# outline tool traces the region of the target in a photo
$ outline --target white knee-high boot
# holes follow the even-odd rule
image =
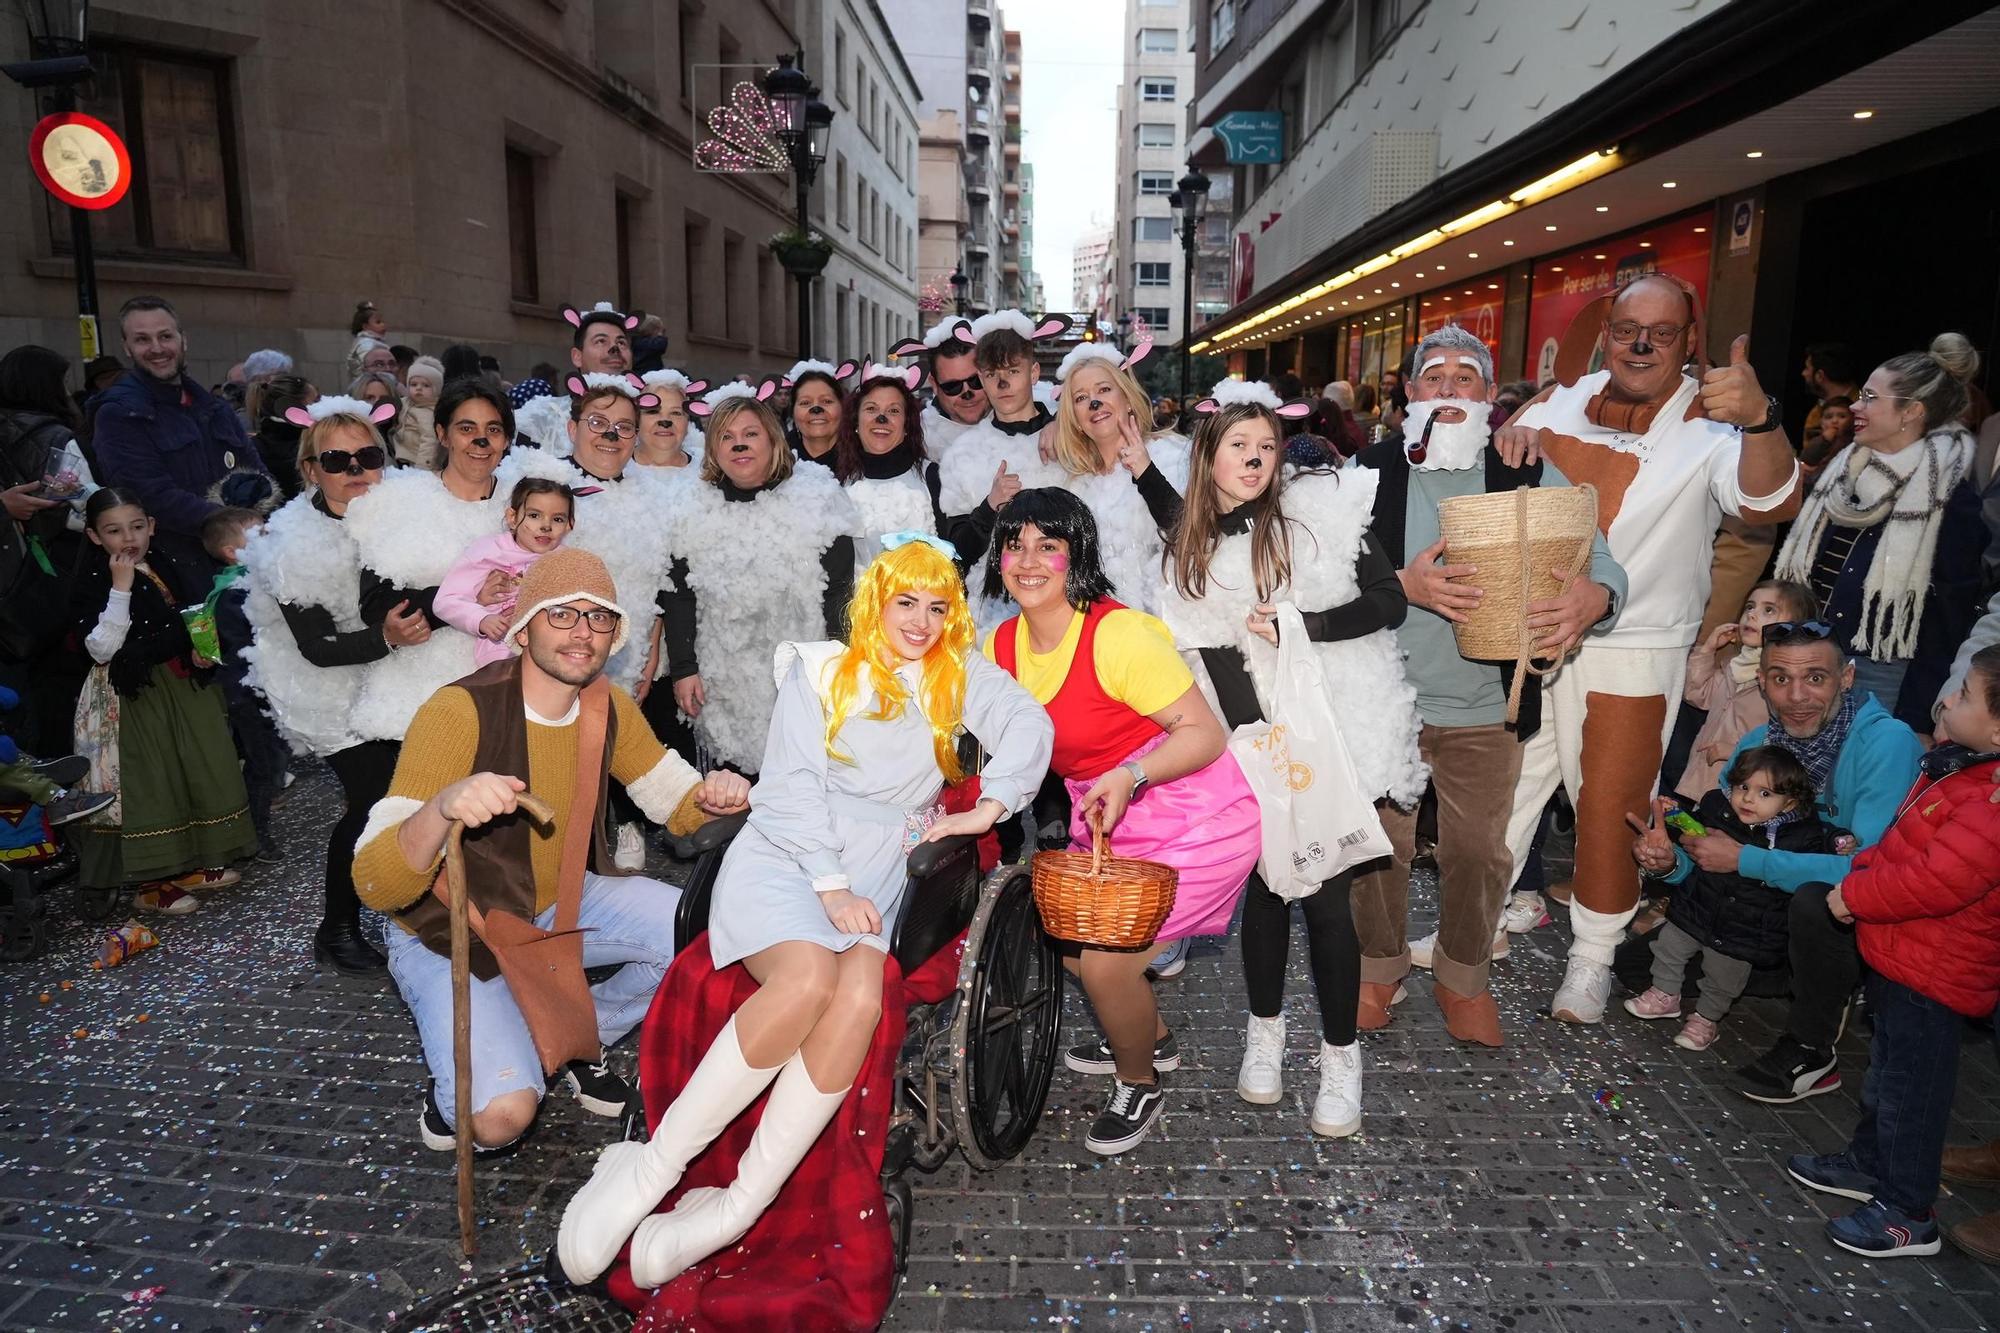
[[[593,1281],[608,1267],[634,1229],[676,1185],[688,1164],[734,1120],[778,1075],[785,1065],[754,1069],[744,1058],[733,1015],[717,1036],[647,1142],[619,1142],[603,1149],[590,1177],[574,1195],[562,1215],[557,1242],[558,1258],[568,1278],[579,1284]]]
[[[837,1112],[850,1089],[823,1093],[813,1084],[801,1056],[795,1055],[778,1077],[752,1139],[739,1162],[736,1179],[725,1189],[690,1189],[670,1212],[644,1218],[631,1238],[630,1263],[632,1281],[640,1288],[653,1288],[669,1282],[693,1264],[741,1239],[769,1206]]]

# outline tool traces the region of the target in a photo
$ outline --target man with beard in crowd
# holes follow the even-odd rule
[[[1395,855],[1356,877],[1351,902],[1362,949],[1361,1028],[1382,1028],[1413,960],[1435,971],[1435,994],[1448,1030],[1461,1041],[1501,1045],[1498,1010],[1488,990],[1489,961],[1512,867],[1503,841],[1525,739],[1538,729],[1539,689],[1524,688],[1517,725],[1505,719],[1514,665],[1468,660],[1458,653],[1452,627],[1480,603],[1483,593],[1465,581],[1472,568],[1445,564],[1439,505],[1451,497],[1570,484],[1545,460],[1509,467],[1489,445],[1488,411],[1495,389],[1490,350],[1471,332],[1449,324],[1425,337],[1416,348],[1411,406],[1402,437],[1363,449],[1356,462],[1381,471],[1371,527],[1396,565],[1411,608],[1398,633],[1407,672],[1418,693],[1421,753],[1431,770],[1439,807],[1440,928],[1436,934],[1410,944],[1405,935],[1417,812],[1379,807]],[[1626,595],[1625,577],[1600,534],[1588,569],[1560,597],[1531,605],[1529,621],[1546,656],[1560,656],[1591,630],[1613,623]]]

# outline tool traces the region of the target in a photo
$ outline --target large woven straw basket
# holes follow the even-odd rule
[[[1114,856],[1102,830],[1095,830],[1092,853],[1045,851],[1035,855],[1030,866],[1034,897],[1046,931],[1054,938],[1110,949],[1137,949],[1152,944],[1173,906],[1179,876],[1174,868],[1157,862]]]
[[[1579,576],[1588,573],[1596,530],[1597,494],[1593,486],[1534,488],[1446,499],[1439,505],[1446,563],[1476,565],[1479,572],[1464,581],[1483,590],[1481,604],[1454,628],[1460,653],[1467,659],[1516,662],[1507,717],[1516,721],[1524,677],[1551,672],[1559,663],[1534,661],[1527,609],[1531,603],[1559,596],[1564,586],[1555,571],[1566,569]]]

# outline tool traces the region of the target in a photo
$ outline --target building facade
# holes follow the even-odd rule
[[[1126,0],[1119,91],[1112,319],[1122,315],[1141,321],[1161,343],[1179,340],[1184,253],[1169,200],[1184,169],[1187,120],[1181,108],[1193,91],[1194,60],[1187,43],[1191,0]]]
[[[794,214],[789,173],[729,174],[696,170],[697,116],[781,52],[819,40],[795,28],[796,0],[641,5],[602,0],[385,0],[328,9],[261,0],[101,0],[89,10],[99,74],[83,103],[130,138],[139,168],[130,198],[93,218],[101,308],[112,313],[131,294],[160,293],[181,309],[194,373],[211,383],[253,347],[286,349],[315,382],[332,388],[349,342],[348,321],[358,300],[376,301],[395,340],[431,351],[465,340],[496,356],[511,379],[540,359],[563,361],[571,338],[559,307],[608,300],[660,314],[670,339],[668,361],[707,376],[783,368],[796,354],[795,287],[767,246]],[[27,91],[0,84],[0,151],[12,206],[0,212],[0,343],[37,341],[74,353],[77,344],[68,223],[26,172],[28,134],[39,112]],[[887,42],[872,37],[882,95],[907,107],[911,85]],[[857,284],[866,270],[885,309],[891,302],[890,265],[864,248],[854,254]],[[915,225],[915,200],[869,166],[906,226]],[[26,58],[20,24],[0,25],[0,60]],[[106,350],[118,352],[116,328],[106,317]]]
[[[1097,315],[1106,294],[1105,266],[1111,247],[1111,229],[1104,228],[1084,234],[1073,248],[1071,267],[1071,302],[1073,310]]]
[[[1004,29],[1000,49],[1000,102],[1002,133],[1002,167],[1000,181],[999,262],[1000,274],[998,302],[1003,306],[1018,308],[1028,305],[1020,240],[1021,217],[1024,206],[1021,99],[1022,80],[1020,32]]]
[[[1228,308],[1195,330],[1193,351],[1225,356],[1236,373],[1257,377],[1293,369],[1309,384],[1379,381],[1425,331],[1449,320],[1473,329],[1492,347],[1502,379],[1547,380],[1560,335],[1582,307],[1640,272],[1667,271],[1694,286],[1706,307],[1704,356],[1719,361],[1743,332],[1761,383],[1787,398],[1795,426],[1811,402],[1796,373],[1809,342],[1851,342],[1871,364],[1955,328],[1990,349],[2000,334],[2000,223],[1990,209],[1939,212],[1910,201],[1950,199],[2000,167],[2000,88],[1980,73],[2000,64],[2000,11],[1975,3],[1898,6],[1871,0],[1836,9],[1795,0],[1700,0],[1680,6],[1602,5],[1568,10],[1471,0],[1449,5],[1410,0],[1215,0],[1194,14],[1195,99],[1188,109],[1193,160],[1230,186]]]
[[[814,283],[815,352],[827,358],[884,356],[888,345],[918,332],[919,85],[877,0],[800,0],[807,47],[807,70],[821,89],[820,98],[835,110],[827,156],[812,196],[813,223],[835,247],[827,268]]]

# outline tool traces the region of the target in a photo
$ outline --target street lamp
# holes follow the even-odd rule
[[[1130,312],[1120,314],[1116,321],[1118,332],[1118,345],[1121,351],[1130,352],[1129,336],[1132,320]]]
[[[1189,389],[1196,238],[1205,214],[1211,181],[1190,162],[1188,172],[1177,183],[1177,191],[1168,199],[1178,220],[1183,254],[1183,313],[1180,347],[1180,401],[1185,405]]]
[[[966,314],[967,302],[966,295],[969,284],[969,280],[963,269],[961,260],[955,267],[948,280],[954,294],[956,316],[962,317]]]
[[[46,113],[73,112],[77,106],[76,86],[93,75],[87,51],[89,0],[55,0],[19,6],[29,40],[30,60],[0,66],[0,71],[19,85],[30,90],[45,90]],[[82,353],[86,361],[100,352],[97,324],[97,295],[94,258],[88,210],[69,205]]]
[[[778,64],[761,79],[762,90],[778,113],[777,139],[785,150],[794,176],[798,240],[778,252],[780,261],[798,282],[798,329],[799,357],[811,356],[811,282],[824,269],[830,257],[831,245],[812,243],[808,213],[808,192],[825,160],[835,112],[818,98],[819,88],[798,68],[803,52],[778,56]]]

